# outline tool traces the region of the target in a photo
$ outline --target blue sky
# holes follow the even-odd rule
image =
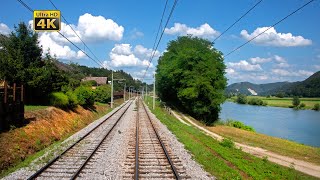
[[[165,2],[165,0],[115,1],[73,1],[52,0],[61,12],[99,59],[103,62],[105,67],[125,70],[137,78],[141,77],[146,69]],[[315,72],[320,70],[320,25],[317,20],[320,16],[320,2],[316,0],[254,41],[225,58],[227,70],[228,83],[247,81],[257,83],[264,83],[282,81],[292,81],[303,80]],[[203,0],[199,1],[187,0],[179,0],[178,4],[169,23],[152,64],[147,74],[149,78],[155,69],[159,55],[164,52],[169,41],[176,39],[178,35],[191,34],[212,40],[217,36],[258,1],[248,0],[236,1],[227,0],[221,1]],[[216,48],[226,54],[255,35],[276,22],[308,1],[304,0],[264,0],[244,18],[214,43]],[[89,66],[98,66],[70,44],[64,40],[56,33],[47,33],[40,33],[40,43],[45,49],[50,48],[52,54],[56,54],[61,62],[73,62]],[[7,34],[13,29],[14,25],[22,21],[30,24],[33,17],[31,13],[16,1],[8,0],[3,0],[0,13],[0,33]],[[24,0],[33,10],[54,9],[48,0]],[[63,23],[61,32],[82,48],[83,46],[68,27]],[[174,1],[169,0],[165,20]]]

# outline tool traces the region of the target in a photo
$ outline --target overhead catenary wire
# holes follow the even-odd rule
[[[74,43],[61,33],[59,32],[58,32],[59,34],[74,46],[79,50],[90,59],[92,60],[100,66],[103,67],[103,65],[99,63],[85,52]],[[27,9],[31,12],[33,13],[33,9],[31,8],[25,3],[21,0],[16,0],[21,4]]]
[[[218,39],[230,29],[238,22],[243,18],[251,11],[258,5],[263,1],[261,0],[259,1],[252,7],[244,14],[231,25],[218,36],[212,41],[214,42]]]
[[[80,40],[89,51],[95,58],[100,64],[103,64],[91,50],[87,45],[82,39],[79,35],[74,29],[63,15],[62,13],[61,15],[63,19],[71,29],[74,33]],[[53,4],[52,0],[49,0],[49,1],[56,10],[58,10],[58,9],[54,3]]]
[[[223,57],[226,57],[230,55],[247,44],[252,41],[258,37],[263,34],[270,29],[274,27],[289,17],[305,7],[315,0],[311,0],[309,1],[303,5],[283,18],[275,23],[271,26],[266,29],[262,32],[250,39],[244,43],[228,53]]]
[[[142,82],[143,81],[150,66],[157,50],[163,36],[165,30],[172,16],[174,10],[178,2],[178,0],[175,0],[170,12],[169,16],[168,17],[164,27],[162,31],[159,39],[155,48],[153,48],[153,51],[151,57],[150,57],[148,65],[146,69],[142,78]],[[160,27],[162,26],[162,24],[161,26],[162,22],[161,20]]]

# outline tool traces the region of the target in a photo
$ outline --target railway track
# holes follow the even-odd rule
[[[132,133],[132,140],[129,144],[129,151],[125,165],[127,166],[125,174],[123,179],[186,179],[190,178],[186,174],[185,169],[182,164],[178,157],[173,154],[170,148],[166,145],[166,141],[164,137],[161,138],[156,126],[153,121],[150,117],[148,112],[143,102],[138,100],[137,107],[136,124],[135,133]]]
[[[105,143],[107,138],[112,131],[125,114],[132,103],[132,101],[129,101],[123,105],[115,111],[107,118],[86,134],[69,147],[63,152],[57,156],[30,177],[28,178],[29,180],[36,179],[74,179],[78,177],[81,177],[81,173],[85,170],[86,166],[89,162],[92,163],[91,160],[95,161],[91,158],[98,153],[102,152],[106,147]]]

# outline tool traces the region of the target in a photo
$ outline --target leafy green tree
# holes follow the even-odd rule
[[[240,104],[247,104],[248,100],[247,102],[247,96],[243,94],[239,94],[237,97],[236,102]]]
[[[217,120],[221,109],[220,104],[225,101],[224,92],[227,82],[225,75],[225,65],[223,62],[223,58],[222,53],[213,47],[213,43],[207,40],[195,37],[187,36],[183,36],[174,41],[170,41],[168,45],[167,50],[159,60],[156,72],[156,85],[159,97],[165,101],[170,101],[178,104],[189,113],[209,124]]]
[[[295,107],[299,106],[300,102],[300,101],[299,97],[295,96],[296,97],[293,97],[292,103],[294,107]]]
[[[314,104],[313,110],[319,111],[320,109],[320,104],[319,103],[315,103],[317,104]]]
[[[101,85],[103,86],[99,86],[95,89],[94,93],[95,91],[95,101],[103,103],[108,103],[110,101],[111,97],[111,86],[109,85]]]

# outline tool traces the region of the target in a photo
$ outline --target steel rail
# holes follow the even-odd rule
[[[131,101],[131,103],[129,105],[117,120],[112,127],[99,143],[87,158],[85,161],[76,172],[71,178],[71,180],[72,180],[76,179],[82,170],[86,165],[89,161],[99,148],[101,145],[113,130],[118,123],[121,119],[123,116],[127,111],[131,105],[133,101]]]
[[[136,124],[136,137],[135,152],[135,164],[134,179],[137,180],[139,179],[139,106],[140,106],[138,101],[137,115]]]
[[[33,175],[28,178],[28,180],[34,180],[36,178],[49,167],[55,162],[62,156],[76,145],[90,134],[104,123],[116,113],[126,105],[129,101],[120,107],[104,120],[91,130],[79,139],[65,150],[60,154],[50,161],[44,166],[33,174]]]
[[[169,163],[175,177],[175,179],[179,180],[181,179],[176,168],[173,163],[170,157],[168,152],[165,147],[165,146],[160,137],[157,131],[156,130],[154,125],[147,110],[143,101],[142,100],[143,107],[151,124],[154,131],[157,137],[157,138],[161,145],[162,149],[164,152]]]

